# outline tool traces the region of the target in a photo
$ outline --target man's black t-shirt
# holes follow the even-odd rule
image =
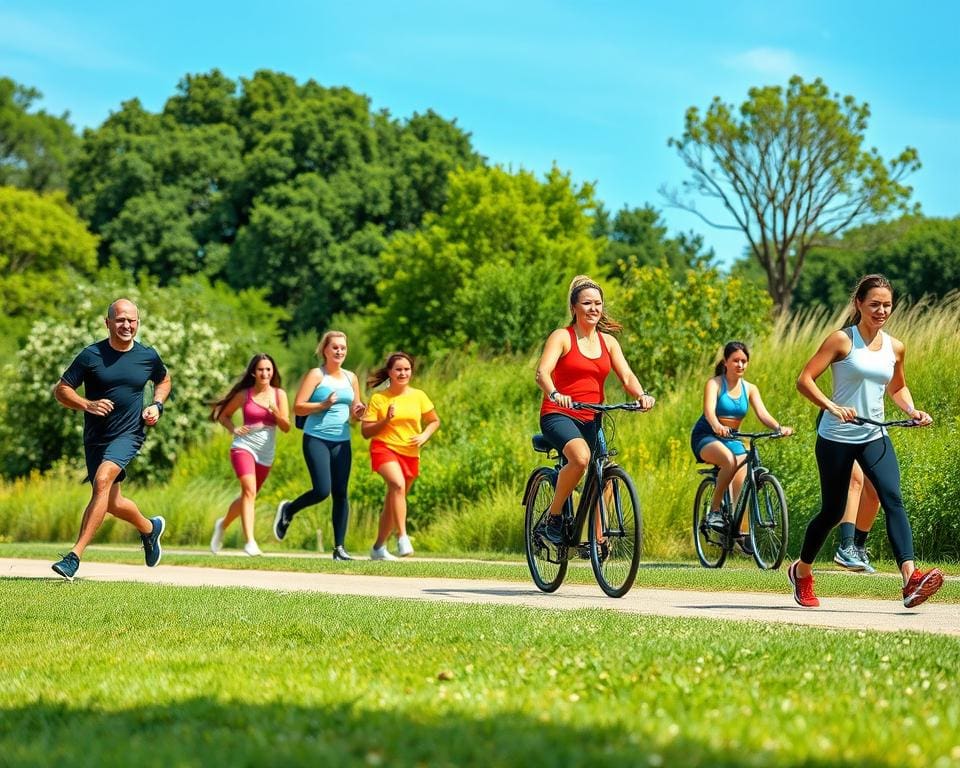
[[[109,399],[114,403],[114,409],[104,417],[85,413],[84,444],[103,444],[125,435],[144,437],[144,424],[141,417],[143,406],[143,391],[148,380],[157,385],[167,374],[166,368],[156,351],[135,341],[131,349],[124,352],[116,350],[105,339],[83,349],[62,376],[62,381],[76,390],[83,384],[85,397],[90,400]]]

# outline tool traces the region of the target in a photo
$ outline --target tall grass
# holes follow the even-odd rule
[[[410,526],[420,551],[522,551],[521,491],[529,471],[544,459],[532,451],[529,437],[538,430],[539,391],[534,384],[535,355],[519,355],[501,358],[451,357],[417,373],[414,383],[431,395],[441,419],[441,429],[423,450],[421,473],[409,500]],[[960,427],[960,296],[955,294],[937,303],[898,308],[887,329],[907,345],[906,372],[917,405],[935,416],[934,427],[892,434],[901,464],[905,502],[913,523],[918,558],[948,560],[960,558],[960,462],[955,457]],[[613,444],[619,451],[617,459],[637,480],[644,517],[646,557],[691,557],[690,514],[698,477],[688,435],[701,410],[703,386],[715,362],[711,358],[679,378],[671,391],[658,393],[658,406],[648,414],[623,414],[616,419]],[[795,391],[795,380],[803,365],[843,318],[819,312],[777,320],[769,336],[754,344],[747,379],[757,385],[771,414],[797,430],[795,437],[763,445],[762,460],[784,483],[791,516],[791,553],[797,552],[806,523],[819,507],[818,476],[813,457],[815,408]],[[137,486],[135,465],[127,491],[148,514],[165,514],[170,522],[169,543],[205,545],[215,518],[222,516],[238,488],[227,458],[230,437],[223,433],[181,458],[166,486]],[[15,541],[72,540],[88,491],[77,474],[60,471],[0,485],[0,537]],[[269,542],[273,511],[280,499],[295,497],[310,486],[300,449],[301,432],[279,435],[277,461],[257,501],[257,538]],[[383,499],[383,482],[370,470],[367,443],[354,430],[349,548],[364,550],[372,540]],[[318,530],[327,546],[332,540],[329,500],[300,514],[281,548],[317,548]],[[122,524],[105,526],[101,541],[136,540],[131,528]],[[881,518],[870,543],[879,556],[888,555]],[[614,380],[608,390],[608,400],[621,400],[624,395]],[[228,535],[227,546],[239,545],[239,527]],[[819,382],[826,392],[831,388],[829,370]],[[744,428],[759,427],[752,414]]]

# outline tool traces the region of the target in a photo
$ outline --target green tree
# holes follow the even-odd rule
[[[633,266],[657,265],[666,262],[676,276],[680,276],[687,268],[706,267],[714,257],[713,249],[703,252],[703,237],[692,233],[681,233],[675,239],[667,236],[668,231],[659,211],[649,204],[641,208],[622,207],[613,218],[599,205],[595,217],[594,234],[602,239],[602,249],[598,261],[612,277],[622,278],[626,270]]]
[[[374,300],[380,253],[391,232],[416,229],[426,211],[438,209],[444,200],[447,175],[456,167],[473,167],[483,160],[471,150],[469,136],[431,111],[400,122],[385,112],[371,113],[369,99],[346,88],[326,88],[311,80],[301,84],[283,73],[260,71],[236,82],[215,71],[184,77],[160,114],[147,113],[136,100],[127,102],[98,129],[85,134],[82,153],[71,181],[71,193],[95,232],[101,234],[100,264],[114,260],[135,273],[146,272],[165,282],[193,272],[228,281],[234,288],[265,288],[270,301],[287,309],[293,332],[322,327],[337,312],[356,312]]]
[[[378,286],[378,303],[373,332],[380,349],[400,347],[414,354],[456,349],[472,342],[483,351],[526,350],[544,338],[566,314],[566,287],[575,273],[595,270],[598,242],[591,234],[593,188],[587,184],[575,189],[569,177],[554,167],[541,183],[529,172],[510,173],[501,168],[479,168],[451,173],[445,205],[439,214],[426,214],[421,230],[395,233],[382,257],[382,278]]]
[[[810,83],[795,75],[786,89],[776,86],[753,88],[738,111],[716,97],[703,117],[695,106],[687,110],[682,138],[671,138],[667,144],[675,148],[693,176],[682,188],[719,202],[735,223],[727,225],[715,223],[676,191],[661,190],[672,204],[695,213],[712,226],[743,231],[752,254],[765,271],[768,291],[781,312],[787,310],[810,248],[828,243],[846,229],[879,218],[894,210],[907,211],[912,189],[900,182],[920,165],[916,150],[908,147],[886,164],[876,149],[864,150],[863,144],[870,114],[869,106],[849,96],[831,95],[820,78]]]
[[[42,96],[36,89],[23,86],[6,77],[0,77],[0,186],[14,186],[39,192],[66,188],[70,163],[78,148],[79,140],[69,122],[67,113],[57,118],[43,110],[33,111],[32,107]]]
[[[898,298],[909,298],[915,301],[924,297],[941,298],[951,291],[960,290],[960,216],[950,219],[907,216],[894,221],[866,225],[849,231],[831,247],[811,250],[806,268],[794,292],[794,306],[799,307],[825,306],[832,310],[846,304],[859,277],[866,273],[881,272],[893,281]]]
[[[61,191],[42,194],[12,187],[0,187],[0,304],[3,308],[0,324],[0,356],[11,355],[25,338],[28,329],[38,313],[45,313],[48,307],[57,305],[82,275],[92,275],[96,268],[97,238],[89,232]]]

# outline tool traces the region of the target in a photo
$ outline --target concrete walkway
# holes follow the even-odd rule
[[[543,594],[529,584],[484,580],[442,579],[228,569],[162,565],[150,570],[142,566],[84,562],[77,579],[93,581],[126,581],[169,585],[240,587],[281,591],[309,591],[330,594],[468,603],[478,603],[564,610],[592,608],[647,615],[771,622],[851,630],[910,631],[960,636],[960,605],[936,602],[936,598],[911,611],[896,600],[876,600],[824,597],[819,609],[802,609],[794,603],[785,579],[783,594],[775,594],[648,589],[635,586],[627,596],[618,600],[605,597],[597,586],[563,585],[556,594]],[[58,579],[45,560],[0,558],[0,578],[27,578]]]

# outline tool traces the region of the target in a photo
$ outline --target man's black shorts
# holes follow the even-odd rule
[[[87,473],[86,480],[92,482],[100,465],[106,461],[110,461],[122,469],[114,482],[120,483],[126,478],[125,468],[137,454],[142,445],[143,441],[138,435],[125,435],[105,444],[84,444]]]

